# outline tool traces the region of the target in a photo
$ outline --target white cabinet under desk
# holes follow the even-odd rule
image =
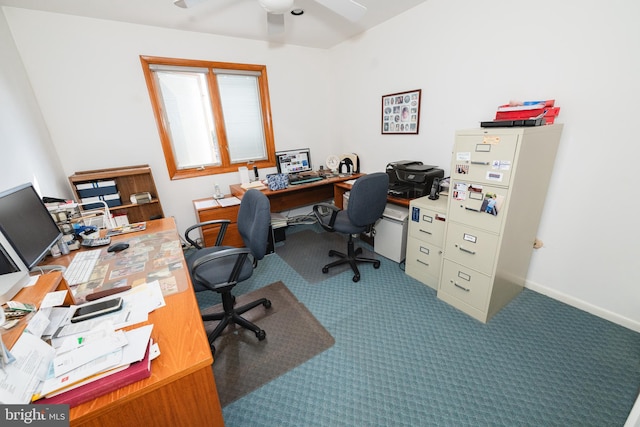
[[[477,129],[457,132],[452,158],[446,226],[438,291],[439,298],[482,322],[486,322],[517,295],[523,289],[562,130],[561,124],[534,127]]]

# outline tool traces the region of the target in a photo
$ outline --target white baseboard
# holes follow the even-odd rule
[[[640,322],[628,318],[593,305],[584,301],[550,288],[531,281],[526,281],[525,286],[527,288],[567,304],[574,307],[622,326],[636,332],[640,332]]]

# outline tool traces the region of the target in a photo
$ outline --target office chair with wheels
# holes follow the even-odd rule
[[[380,268],[380,261],[375,259],[362,257],[362,248],[354,249],[354,235],[358,235],[363,232],[373,231],[374,224],[383,214],[386,204],[389,179],[387,173],[372,173],[357,179],[351,189],[347,208],[342,210],[331,204],[323,203],[313,206],[313,212],[319,223],[324,229],[330,232],[337,232],[349,235],[346,254],[333,250],[329,250],[329,257],[336,256],[342,258],[326,265],[322,269],[323,273],[327,273],[329,269],[338,265],[349,263],[354,273],[353,281],[357,283],[360,279],[360,273],[357,264],[363,262],[372,263],[375,269]],[[320,211],[328,208],[328,214],[324,214]]]
[[[241,201],[237,221],[238,230],[245,244],[244,249],[221,245],[230,220],[214,220],[196,224],[185,230],[185,239],[196,248],[195,252],[187,255],[187,263],[195,292],[210,291],[220,293],[224,310],[219,313],[201,315],[204,321],[220,320],[208,337],[212,352],[215,353],[214,340],[219,337],[227,326],[234,324],[253,331],[260,342],[266,338],[266,332],[240,315],[260,305],[270,309],[272,303],[265,297],[240,307],[235,307],[235,298],[231,292],[236,284],[248,279],[252,274],[258,260],[262,259],[267,251],[269,230],[271,218],[269,200],[263,193],[254,189],[246,192]],[[215,246],[204,247],[189,236],[192,231],[204,227],[219,228]]]

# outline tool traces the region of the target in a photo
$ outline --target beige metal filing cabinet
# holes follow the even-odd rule
[[[444,249],[438,297],[482,322],[486,322],[520,292],[523,288],[562,130],[561,123],[547,126],[514,128],[489,128],[457,132],[453,151]]]
[[[437,200],[431,200],[427,197],[422,197],[411,201],[409,209],[409,221],[407,243],[405,272],[412,277],[437,290],[438,286],[445,228],[447,201],[446,197],[442,196]]]

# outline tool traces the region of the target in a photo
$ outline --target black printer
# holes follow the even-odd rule
[[[386,168],[386,172],[389,177],[389,185],[388,194],[395,197],[411,199],[429,195],[433,182],[435,178],[442,179],[444,176],[444,171],[432,165],[425,165],[419,161],[403,160],[389,163]]]

